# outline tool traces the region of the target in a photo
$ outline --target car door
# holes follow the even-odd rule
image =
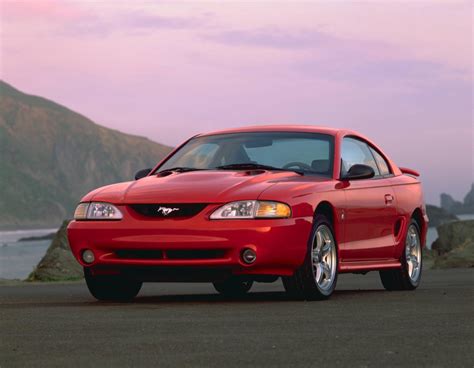
[[[384,160],[377,151],[361,139],[350,137],[345,137],[342,144],[341,157],[341,177],[354,165],[361,164],[371,166],[375,172],[375,177],[370,179],[354,180],[348,181],[344,187],[345,197],[346,202],[344,212],[345,240],[341,247],[341,255],[342,261],[351,261],[385,259],[392,257],[395,240],[393,233],[396,220],[396,209],[394,192],[390,184],[390,170],[388,164],[384,168],[382,162],[377,164],[378,159]],[[380,156],[376,158],[375,153]]]

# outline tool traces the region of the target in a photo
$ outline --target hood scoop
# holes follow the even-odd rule
[[[247,170],[239,172],[238,173],[237,175],[240,176],[254,176],[263,174],[267,171],[260,169],[256,169],[252,170]]]
[[[172,171],[164,171],[159,173],[155,176],[158,178],[169,176],[175,173]]]
[[[236,171],[232,170],[215,170],[211,169],[169,174],[167,172],[157,173],[137,181],[127,183],[127,187],[117,191],[112,187],[100,193],[100,199],[104,201],[116,198],[117,203],[134,204],[166,204],[181,203],[185,204],[194,203],[224,203],[229,201],[253,198],[257,198],[262,191],[273,185],[278,181],[295,175],[290,172],[273,173],[262,169],[248,169]],[[169,205],[163,207],[178,207]]]
[[[250,170],[246,170],[238,171],[235,176],[254,176],[258,175],[263,174],[267,171],[266,170],[260,169],[252,169]],[[161,172],[157,174],[156,175],[157,178],[167,177],[168,176],[178,174],[178,172],[170,171],[164,170],[166,171]]]

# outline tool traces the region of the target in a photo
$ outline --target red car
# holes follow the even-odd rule
[[[422,271],[422,249],[425,243],[428,221],[418,172],[398,167],[373,142],[353,131],[307,126],[267,126],[236,129],[197,135],[181,145],[154,168],[139,171],[134,181],[109,185],[90,192],[81,201],[68,228],[69,241],[74,255],[83,267],[88,287],[93,296],[100,300],[130,300],[137,295],[143,282],[154,281],[212,282],[218,292],[228,295],[240,295],[249,291],[254,282],[275,282],[281,277],[286,291],[295,297],[308,300],[326,299],[334,291],[339,273],[363,273],[379,270],[383,286],[388,290],[413,290],[419,285]]]

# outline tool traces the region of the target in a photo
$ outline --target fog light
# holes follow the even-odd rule
[[[255,262],[256,260],[256,253],[254,250],[250,249],[245,249],[242,253],[241,257],[244,263],[249,264],[251,264]]]
[[[88,263],[93,263],[95,259],[94,253],[90,250],[88,249],[82,252],[82,258],[84,262],[90,264]]]

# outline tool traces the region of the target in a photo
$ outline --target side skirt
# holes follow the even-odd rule
[[[340,262],[339,267],[339,273],[347,273],[363,271],[369,271],[391,269],[396,269],[401,267],[401,264],[399,260],[391,259],[383,260],[359,261],[352,261]]]

